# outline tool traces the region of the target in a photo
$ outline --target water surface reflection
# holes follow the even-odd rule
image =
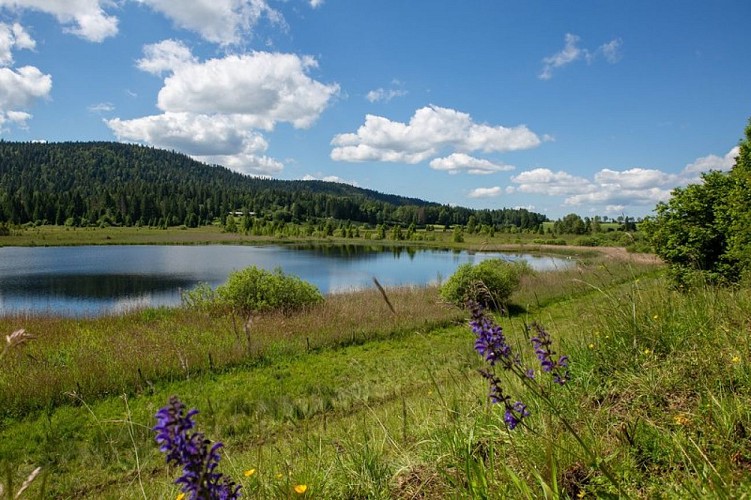
[[[384,286],[421,285],[436,282],[451,275],[458,265],[467,262],[476,263],[489,258],[501,258],[509,260],[527,260],[533,268],[540,270],[567,267],[571,263],[565,259],[532,255],[424,249],[409,247],[376,247],[357,245],[255,246],[237,245],[171,246],[149,246],[16,247],[0,247],[0,313],[23,312],[45,312],[67,315],[96,315],[136,307],[180,304],[180,292],[205,281],[214,287],[224,282],[231,271],[254,265],[271,271],[278,267],[316,285],[324,294],[372,286],[372,277],[376,276]]]

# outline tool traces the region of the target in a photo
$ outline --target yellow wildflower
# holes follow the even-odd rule
[[[741,359],[740,358],[738,355],[734,355],[732,359],[732,362],[736,364],[740,362]]]
[[[307,485],[303,484],[299,484],[295,486],[294,487],[294,491],[298,494],[304,494],[307,490],[308,489]]]
[[[657,320],[659,317],[656,313],[653,317],[653,320]]]
[[[186,496],[187,495],[183,492],[182,492],[177,495],[176,500],[184,500]]]
[[[645,348],[647,349],[643,349],[645,350],[643,351],[645,355],[649,356],[652,352],[649,348]]]
[[[689,423],[689,418],[684,414],[676,414],[673,419],[676,425],[684,426]]]
[[[596,346],[592,343],[591,343],[588,345],[589,349],[594,349],[595,347]]]
[[[244,471],[244,476],[246,477],[250,477],[254,475],[256,471],[256,469],[249,469]]]

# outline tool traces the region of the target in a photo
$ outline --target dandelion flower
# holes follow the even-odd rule
[[[249,470],[245,470],[243,474],[244,474],[245,477],[249,477],[253,476],[256,472],[256,469],[247,469]]]
[[[732,359],[732,362],[736,364],[740,362],[740,357],[738,355],[734,355]]]
[[[307,485],[303,484],[299,484],[294,486],[294,491],[298,494],[302,495],[303,494],[307,491],[308,487]]]

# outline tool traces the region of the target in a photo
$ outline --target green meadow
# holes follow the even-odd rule
[[[576,268],[525,276],[505,315],[494,316],[524,367],[537,364],[526,327],[536,320],[551,334],[555,351],[569,357],[570,381],[559,387],[539,373],[533,384],[499,371],[504,390],[526,404],[531,415],[512,431],[504,423],[503,406],[489,403],[487,382],[478,372],[484,362],[473,348],[475,337],[467,324],[467,313],[440,300],[437,286],[386,290],[393,312],[377,290],[329,296],[323,303],[290,314],[270,313],[256,317],[249,326],[238,317],[185,308],[153,309],[95,319],[7,316],[0,318],[0,330],[8,334],[22,327],[35,338],[6,352],[0,373],[0,482],[12,493],[37,466],[42,471],[24,493],[29,498],[178,498],[177,469],[168,467],[154,440],[155,413],[174,394],[197,413],[197,428],[213,441],[222,441],[220,470],[241,484],[244,498],[577,498],[588,497],[739,498],[751,494],[751,383],[750,374],[751,293],[746,289],[698,288],[688,292],[672,288],[661,265],[636,256],[578,255]]]
[[[395,235],[393,228],[379,236],[377,229],[362,224],[356,235],[338,228],[329,235],[316,231],[307,231],[304,225],[290,223],[272,234],[255,234],[243,232],[228,232],[222,225],[212,225],[189,228],[182,226],[160,228],[143,226],[117,227],[76,227],[28,224],[8,230],[8,234],[0,234],[0,246],[128,245],[155,244],[177,245],[194,244],[248,244],[315,243],[385,245],[402,245],[452,248],[491,249],[498,248],[532,250],[540,246],[554,247],[577,246],[625,247],[639,245],[644,237],[641,233],[616,231],[614,225],[595,235],[543,234],[527,230],[510,232],[461,232],[460,242],[456,238],[453,227],[431,226],[430,230],[423,228],[417,229],[407,238],[407,231],[402,231]]]

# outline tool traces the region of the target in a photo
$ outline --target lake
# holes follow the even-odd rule
[[[326,246],[270,246],[222,245],[188,246],[147,245],[139,246],[15,247],[0,247],[0,314],[19,313],[47,313],[71,316],[91,316],[122,312],[141,307],[179,305],[181,292],[203,281],[214,287],[225,282],[230,272],[251,266],[272,270],[280,266],[286,274],[295,275],[315,285],[325,294],[365,288],[373,285],[373,276],[385,287],[431,284],[448,278],[461,263],[475,263],[491,258],[501,258],[511,261],[524,259],[536,270],[566,269],[572,262],[564,258],[520,254],[419,249],[404,247],[384,248],[352,245]]]

